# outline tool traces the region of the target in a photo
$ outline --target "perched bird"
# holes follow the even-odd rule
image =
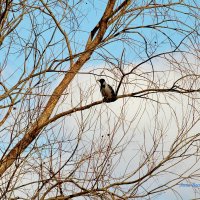
[[[108,84],[106,82],[104,79],[99,79],[101,80],[97,80],[99,81],[101,85],[100,84],[100,89],[101,93],[104,98],[103,100],[107,102],[111,102],[116,100],[116,95],[112,87]]]

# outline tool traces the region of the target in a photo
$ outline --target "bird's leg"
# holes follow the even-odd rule
[[[108,100],[108,98],[104,97],[103,100],[103,102],[107,102]]]
[[[108,98],[104,97],[103,100],[103,102],[107,102],[108,103],[116,101],[116,97],[110,98]]]

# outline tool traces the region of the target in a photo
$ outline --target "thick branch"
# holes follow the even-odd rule
[[[38,119],[32,126],[29,130],[24,136],[6,156],[1,160],[0,171],[0,175],[2,176],[3,174],[14,162],[32,142],[39,134],[40,133],[43,126],[43,124],[47,123],[62,94],[66,89],[74,77],[90,57],[94,51],[98,46],[100,44],[107,29],[107,23],[112,12],[115,4],[116,0],[110,0],[108,3],[102,18],[100,25],[99,31],[96,36],[94,40],[90,42],[87,46],[84,53],[80,55],[79,59],[72,65],[68,73],[66,74],[61,82],[55,89],[46,105],[44,110]]]

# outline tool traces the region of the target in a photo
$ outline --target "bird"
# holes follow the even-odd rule
[[[101,80],[97,80],[99,81],[101,85],[100,86],[100,91],[101,93],[104,98],[103,100],[106,102],[112,102],[116,100],[116,94],[111,86],[109,84],[108,85],[104,79],[99,79]]]

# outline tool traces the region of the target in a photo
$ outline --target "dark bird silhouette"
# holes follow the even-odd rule
[[[101,85],[100,84],[100,89],[101,93],[104,98],[103,100],[106,102],[112,102],[116,100],[116,94],[111,86],[109,84],[108,85],[104,79],[99,79],[101,80],[97,80],[99,81]]]

